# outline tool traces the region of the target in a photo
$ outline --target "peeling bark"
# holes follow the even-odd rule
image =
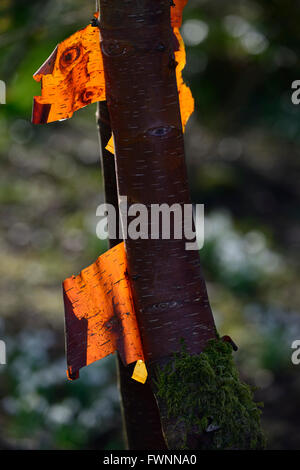
[[[117,179],[119,196],[127,196],[129,206],[136,203],[147,205],[166,203],[170,206],[176,202],[182,206],[190,203],[184,152],[184,146],[175,71],[174,49],[177,45],[170,24],[170,0],[101,0],[100,28],[108,107],[114,136]],[[170,240],[152,239],[125,240],[131,285],[143,346],[144,354],[150,374],[150,382],[155,376],[155,368],[169,361],[172,353],[181,350],[181,340],[184,339],[187,350],[190,354],[199,354],[210,339],[217,336],[197,251],[185,251],[186,239],[176,240],[173,235]],[[172,423],[162,422],[167,441]]]

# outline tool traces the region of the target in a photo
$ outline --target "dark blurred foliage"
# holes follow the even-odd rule
[[[300,338],[300,297],[297,283],[299,267],[299,165],[300,109],[291,103],[291,83],[300,77],[299,51],[300,47],[299,0],[201,0],[191,0],[186,9],[182,31],[187,45],[187,62],[185,76],[192,89],[196,102],[196,110],[187,128],[186,149],[193,201],[205,204],[205,245],[201,253],[211,301],[220,333],[231,335],[240,348],[236,356],[242,376],[258,388],[257,398],[265,402],[263,422],[271,449],[300,448],[299,422],[300,418],[300,367],[291,364],[292,341]],[[32,98],[41,92],[31,76],[48,56],[58,42],[88,23],[94,10],[94,1],[64,0],[0,0],[0,78],[7,83],[7,105],[0,105],[1,201],[1,264],[1,311],[0,336],[7,344],[7,366],[0,365],[0,448],[61,449],[101,448],[111,449],[123,447],[120,413],[113,356],[86,368],[77,382],[68,383],[65,375],[63,311],[61,281],[91,263],[107,246],[95,236],[96,207],[103,200],[94,104],[78,112],[69,121],[34,127],[30,122]]]

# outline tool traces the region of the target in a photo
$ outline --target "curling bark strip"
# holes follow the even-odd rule
[[[36,81],[41,83],[42,96],[34,96],[32,123],[41,124],[71,118],[75,111],[92,103],[100,101],[105,101],[106,97],[102,54],[100,49],[98,29],[90,25],[78,31],[57,46],[49,57],[33,76]],[[178,28],[181,23],[182,3],[178,0],[177,6],[174,10],[174,15],[172,23],[178,43],[174,42],[175,48],[176,73],[183,131],[190,116],[194,110],[194,101],[190,90],[185,84],[182,77],[182,73],[186,60],[184,44]],[[111,136],[106,148],[114,154],[113,140]],[[100,16],[96,13],[96,17]]]
[[[100,22],[101,44],[106,86],[106,94],[115,146],[118,187],[119,196],[127,196],[128,204],[140,203],[146,205],[167,203],[190,204],[185,162],[182,126],[176,77],[176,64],[174,56],[174,35],[171,25],[169,0],[133,0],[125,2],[118,0],[102,0]],[[186,239],[158,240],[125,240],[129,276],[137,318],[141,335],[144,355],[147,363],[160,362],[179,349],[183,338],[190,353],[198,353],[202,351],[208,340],[216,335],[214,322],[200,265],[198,253],[185,250]]]
[[[66,335],[68,374],[70,379],[77,378],[79,369],[114,352],[118,351],[125,366],[126,365],[144,358],[134,309],[131,296],[131,290],[127,275],[127,263],[123,242],[100,256],[97,261],[83,271],[77,276],[73,276],[65,280],[63,284],[65,307]]]
[[[91,103],[99,101],[105,100],[105,85],[102,58],[100,50],[97,28],[88,25],[59,44],[44,63],[33,76],[36,81],[41,83],[41,89],[42,95],[34,97],[32,116],[32,122],[35,124],[42,124],[65,119],[71,118],[75,111]]]

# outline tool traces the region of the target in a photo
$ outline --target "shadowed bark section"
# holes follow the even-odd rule
[[[134,365],[124,366],[118,354],[117,359],[118,381],[120,391],[123,419],[125,430],[125,436],[127,448],[131,450],[143,450],[166,449],[166,445],[162,433],[159,414],[155,399],[149,382],[143,385],[131,379],[134,367]],[[99,130],[101,161],[104,183],[105,198],[107,203],[112,204],[115,208],[118,215],[118,199],[114,157],[105,148],[111,136],[110,120],[106,102],[98,102],[98,114],[97,118]],[[112,248],[123,240],[117,239],[109,239],[109,247]]]
[[[149,382],[142,384],[135,381],[131,378],[135,364],[125,367],[118,357],[118,369],[120,393],[122,398],[123,414],[126,429],[128,450],[163,450],[167,449],[163,436],[158,408]]]
[[[65,312],[66,328],[67,361],[68,370],[67,374],[70,380],[78,378],[79,376],[78,370],[87,364],[87,349],[88,327],[88,323],[85,318],[79,319],[74,314],[72,305],[64,290],[63,291],[63,295]],[[74,351],[76,351],[76,355],[74,357]]]
[[[117,179],[119,196],[127,196],[129,206],[138,203],[146,205],[166,203],[170,206],[175,203],[180,204],[181,209],[190,202],[184,154],[184,147],[175,72],[174,47],[176,43],[170,24],[170,0],[127,0],[101,0],[101,44],[106,84],[106,95],[115,145]],[[216,336],[215,326],[201,270],[198,252],[185,250],[186,238],[165,240],[159,239],[125,239],[129,274],[142,341],[144,354],[150,373],[150,382],[155,376],[155,369],[169,360],[172,353],[181,349],[181,339],[185,340],[187,351],[191,354],[200,353],[210,339]],[[173,422],[163,419],[163,430],[168,442]],[[196,442],[190,448],[197,448]],[[161,408],[165,404],[158,402]]]

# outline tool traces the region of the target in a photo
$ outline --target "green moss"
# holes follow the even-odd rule
[[[200,449],[260,449],[264,447],[265,441],[260,424],[261,404],[253,402],[253,392],[248,385],[240,381],[238,372],[232,357],[232,350],[231,345],[218,339],[210,341],[204,351],[198,355],[191,355],[187,353],[184,344],[181,352],[176,354],[163,370],[158,370],[156,384],[158,401],[162,403],[166,414],[165,419],[174,426],[171,435],[178,433],[185,434],[184,438],[177,440],[176,445],[182,448],[189,448],[189,435],[199,435],[198,445]]]

